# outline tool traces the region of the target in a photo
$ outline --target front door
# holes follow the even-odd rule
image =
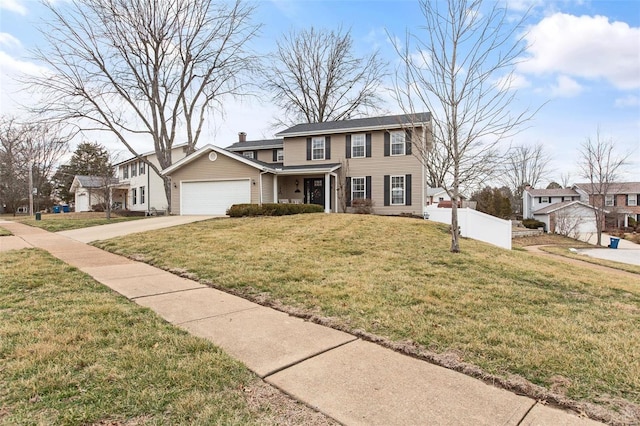
[[[324,188],[324,178],[304,178],[305,204],[317,204],[323,206],[325,205]]]

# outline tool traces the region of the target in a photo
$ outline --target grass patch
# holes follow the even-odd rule
[[[535,245],[551,245],[563,247],[586,248],[593,248],[594,246],[582,241],[577,240],[556,234],[546,233],[542,235],[512,238],[512,248],[518,248]]]
[[[191,336],[165,322],[149,310],[138,306],[117,295],[79,271],[56,260],[43,251],[30,249],[0,253],[0,397],[0,425],[33,424],[137,424],[290,424],[319,423],[311,410],[300,406],[265,384],[242,365],[205,340]]]
[[[13,235],[10,231],[2,227],[0,227],[0,237],[5,236],[9,236]]]
[[[594,402],[614,408],[616,399],[637,405],[640,400],[640,279],[621,280],[615,276],[520,252],[504,250],[472,240],[461,240],[462,254],[450,254],[447,227],[427,221],[362,215],[321,215],[269,218],[218,219],[98,242],[98,246],[114,252],[137,257],[164,268],[187,270],[201,279],[251,298],[261,298],[311,313],[332,318],[340,327],[362,330],[397,341],[411,341],[430,351],[457,354],[461,360],[481,367],[484,371],[503,377],[515,375],[576,400]]]
[[[41,220],[37,221],[31,216],[27,216],[5,217],[9,220],[14,220],[27,225],[44,229],[51,232],[55,232],[76,229],[84,228],[101,225],[126,221],[145,219],[145,216],[136,216],[130,217],[118,216],[112,212],[111,219],[106,219],[106,213],[98,212],[83,212],[79,213],[45,214],[41,214]]]

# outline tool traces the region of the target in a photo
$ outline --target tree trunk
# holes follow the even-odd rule
[[[171,194],[172,190],[171,185],[171,181],[169,176],[163,176],[163,178],[165,193],[167,200],[167,214],[171,214],[172,212],[172,207]]]
[[[451,223],[451,247],[450,251],[453,253],[460,253],[459,240],[459,234],[458,229],[459,231],[458,218],[458,209],[457,207],[459,195],[454,195],[452,202],[452,208],[451,215],[452,213]]]

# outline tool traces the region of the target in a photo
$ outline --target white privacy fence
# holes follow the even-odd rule
[[[461,236],[489,243],[507,249],[511,250],[512,226],[511,221],[505,220],[467,208],[458,208],[458,222],[460,229]],[[428,214],[428,219],[433,221],[447,224],[451,224],[451,208],[439,208],[436,206],[427,206],[425,209],[425,219]]]

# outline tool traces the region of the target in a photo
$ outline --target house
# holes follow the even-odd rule
[[[534,218],[535,213],[540,210],[548,207],[554,204],[569,201],[576,201],[581,200],[586,203],[589,200],[584,200],[579,192],[572,188],[546,189],[535,189],[529,186],[527,186],[523,192],[523,219],[529,219]]]
[[[640,222],[640,182],[616,182],[608,184],[607,192],[603,203],[602,196],[591,183],[579,183],[572,186],[581,196],[581,200],[592,205],[604,208],[608,211],[605,218],[607,226],[614,227],[628,227],[630,218]]]
[[[160,170],[160,165],[155,151],[151,151],[116,164],[117,169],[118,183],[113,187],[112,200],[115,208],[146,212],[167,210],[168,205],[163,178],[145,163],[144,159],[153,164]],[[174,163],[187,156],[187,143],[174,145],[171,151],[172,162]]]
[[[441,202],[445,201],[447,202],[451,202],[451,199],[447,192],[442,188],[438,187],[436,188],[427,188],[426,193],[426,200],[425,205],[431,205],[435,204],[437,205]]]
[[[277,134],[278,139],[247,141],[245,133],[240,132],[238,142],[225,149],[209,144],[177,162],[162,172],[172,179],[172,205],[174,214],[224,214],[233,203],[307,203],[323,205],[325,212],[351,212],[353,199],[371,199],[374,213],[391,215],[404,213],[422,215],[425,200],[424,169],[419,159],[414,154],[430,133],[430,113],[422,113],[414,115],[398,115],[319,123],[298,124]]]
[[[578,239],[582,236],[589,235],[597,232],[594,207],[588,204],[578,200],[557,202],[536,210],[533,214],[533,218],[545,223],[545,229],[551,233],[556,233]]]
[[[92,211],[94,206],[100,204],[104,204],[106,200],[106,196],[107,187],[118,183],[118,180],[114,178],[107,178],[96,176],[92,176],[76,175],[73,180],[69,192],[75,194],[75,212],[81,212]]]

